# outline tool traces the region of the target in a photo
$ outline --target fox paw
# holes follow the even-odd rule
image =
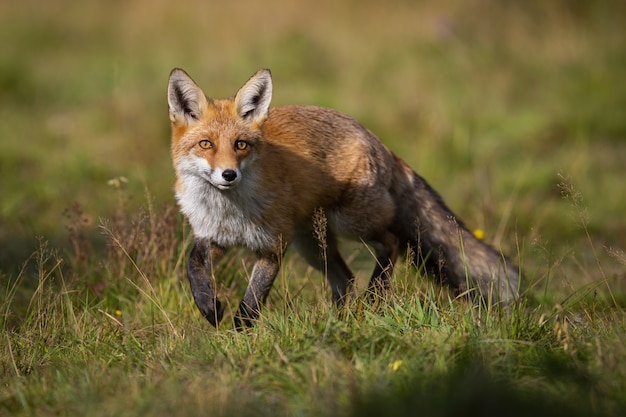
[[[205,318],[215,327],[217,327],[220,321],[223,319],[224,309],[219,300],[216,299],[213,308],[209,306],[202,306],[198,305],[198,307]]]

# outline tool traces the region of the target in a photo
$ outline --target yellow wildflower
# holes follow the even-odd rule
[[[403,364],[403,361],[401,360],[395,360],[391,365],[390,363],[389,368],[393,370],[394,372],[398,370]]]
[[[477,239],[482,240],[485,238],[485,234],[484,230],[480,229],[475,229],[473,232],[474,235]]]

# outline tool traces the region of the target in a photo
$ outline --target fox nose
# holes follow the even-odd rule
[[[222,174],[223,179],[229,182],[230,182],[234,181],[237,177],[237,172],[231,169],[226,169],[228,170],[224,170]]]

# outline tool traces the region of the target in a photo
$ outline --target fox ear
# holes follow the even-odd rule
[[[178,123],[183,122],[190,123],[199,119],[207,107],[207,100],[203,92],[184,70],[175,67],[170,74],[168,88],[168,102],[170,119],[172,123]]]
[[[237,112],[245,121],[253,123],[262,123],[267,119],[272,95],[272,81],[270,69],[261,69],[253,75],[237,93],[235,97],[235,105]]]

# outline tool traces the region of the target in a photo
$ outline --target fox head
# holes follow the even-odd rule
[[[175,68],[169,76],[168,95],[169,115],[172,129],[172,157],[178,179],[177,188],[182,187],[183,179],[190,176],[201,178],[217,189],[226,190],[234,188],[242,181],[247,166],[254,162],[255,148],[259,146],[263,136],[263,124],[268,118],[272,92],[271,72],[267,69],[259,70],[245,83],[233,98],[218,100],[207,99],[204,93],[185,71]]]

